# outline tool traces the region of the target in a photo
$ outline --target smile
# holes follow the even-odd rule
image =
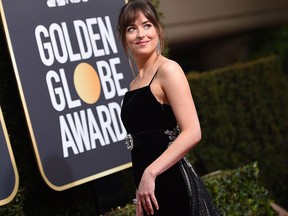
[[[140,46],[144,46],[148,44],[150,42],[148,41],[138,41],[140,42],[136,42],[136,45]]]

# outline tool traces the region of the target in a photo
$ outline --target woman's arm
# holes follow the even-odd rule
[[[189,84],[185,75],[183,71],[179,65],[175,61],[167,60],[161,67],[157,75],[158,80],[163,92],[163,103],[169,103],[172,108],[178,124],[181,130],[180,134],[177,138],[162,155],[151,164],[147,169],[155,176],[159,175],[168,169],[176,163],[188,153],[201,139],[201,132],[200,125],[197,113],[192,96]]]

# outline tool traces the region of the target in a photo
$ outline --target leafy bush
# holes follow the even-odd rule
[[[229,67],[200,74],[187,74],[189,80],[202,127],[202,140],[189,155],[189,159],[193,162],[198,173],[203,174],[222,169],[233,169],[255,161],[259,161],[260,172],[260,179],[264,186],[271,192],[277,203],[285,205],[287,199],[288,189],[286,184],[288,175],[287,165],[288,161],[287,155],[288,151],[288,135],[287,131],[288,121],[288,86],[287,77],[282,74],[280,59],[274,56],[264,58],[243,64],[239,64]]]
[[[257,59],[261,57],[274,54],[275,55],[279,56],[280,59],[284,69],[284,73],[288,75],[288,42],[287,44],[288,38],[288,24],[280,26],[273,27],[269,29],[265,29],[255,32],[257,33],[252,34],[252,39],[250,43],[250,58],[255,59]]]
[[[254,216],[258,215],[260,216],[264,215],[269,216],[276,215],[272,208],[270,207],[270,203],[268,191],[259,183],[258,178],[259,171],[257,163],[253,163],[242,167],[236,170],[222,171],[216,174],[212,175],[205,176],[202,178],[207,188],[214,200],[215,204],[218,208],[222,216],[228,215],[231,216]]]

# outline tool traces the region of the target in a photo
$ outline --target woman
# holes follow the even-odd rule
[[[176,216],[201,215],[198,210],[202,206],[204,210],[202,215],[216,215],[208,211],[215,210],[208,198],[200,203],[194,198],[198,191],[191,191],[191,179],[187,177],[185,170],[180,165],[190,166],[183,158],[201,139],[201,133],[199,121],[186,77],[180,66],[175,62],[166,58],[162,54],[164,42],[164,37],[155,8],[149,1],[134,0],[123,6],[120,12],[118,20],[118,31],[127,55],[132,64],[136,65],[138,73],[130,85],[130,91],[126,93],[122,107],[121,117],[128,134],[126,140],[127,145],[131,151],[134,177],[137,188],[136,194],[137,204],[136,215],[149,215]],[[201,192],[206,195],[200,187]]]

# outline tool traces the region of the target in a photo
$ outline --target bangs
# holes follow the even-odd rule
[[[123,28],[125,29],[129,26],[133,25],[139,16],[140,10],[139,8],[135,8],[131,9],[127,14],[126,12],[123,18]]]
[[[144,8],[138,7],[135,5],[136,7],[132,7],[128,9],[130,10],[126,12],[123,18],[123,26],[125,30],[128,26],[132,26],[139,17],[140,13],[144,13],[143,14],[154,26],[157,25],[157,17],[153,16],[153,14],[149,13],[149,11]]]

